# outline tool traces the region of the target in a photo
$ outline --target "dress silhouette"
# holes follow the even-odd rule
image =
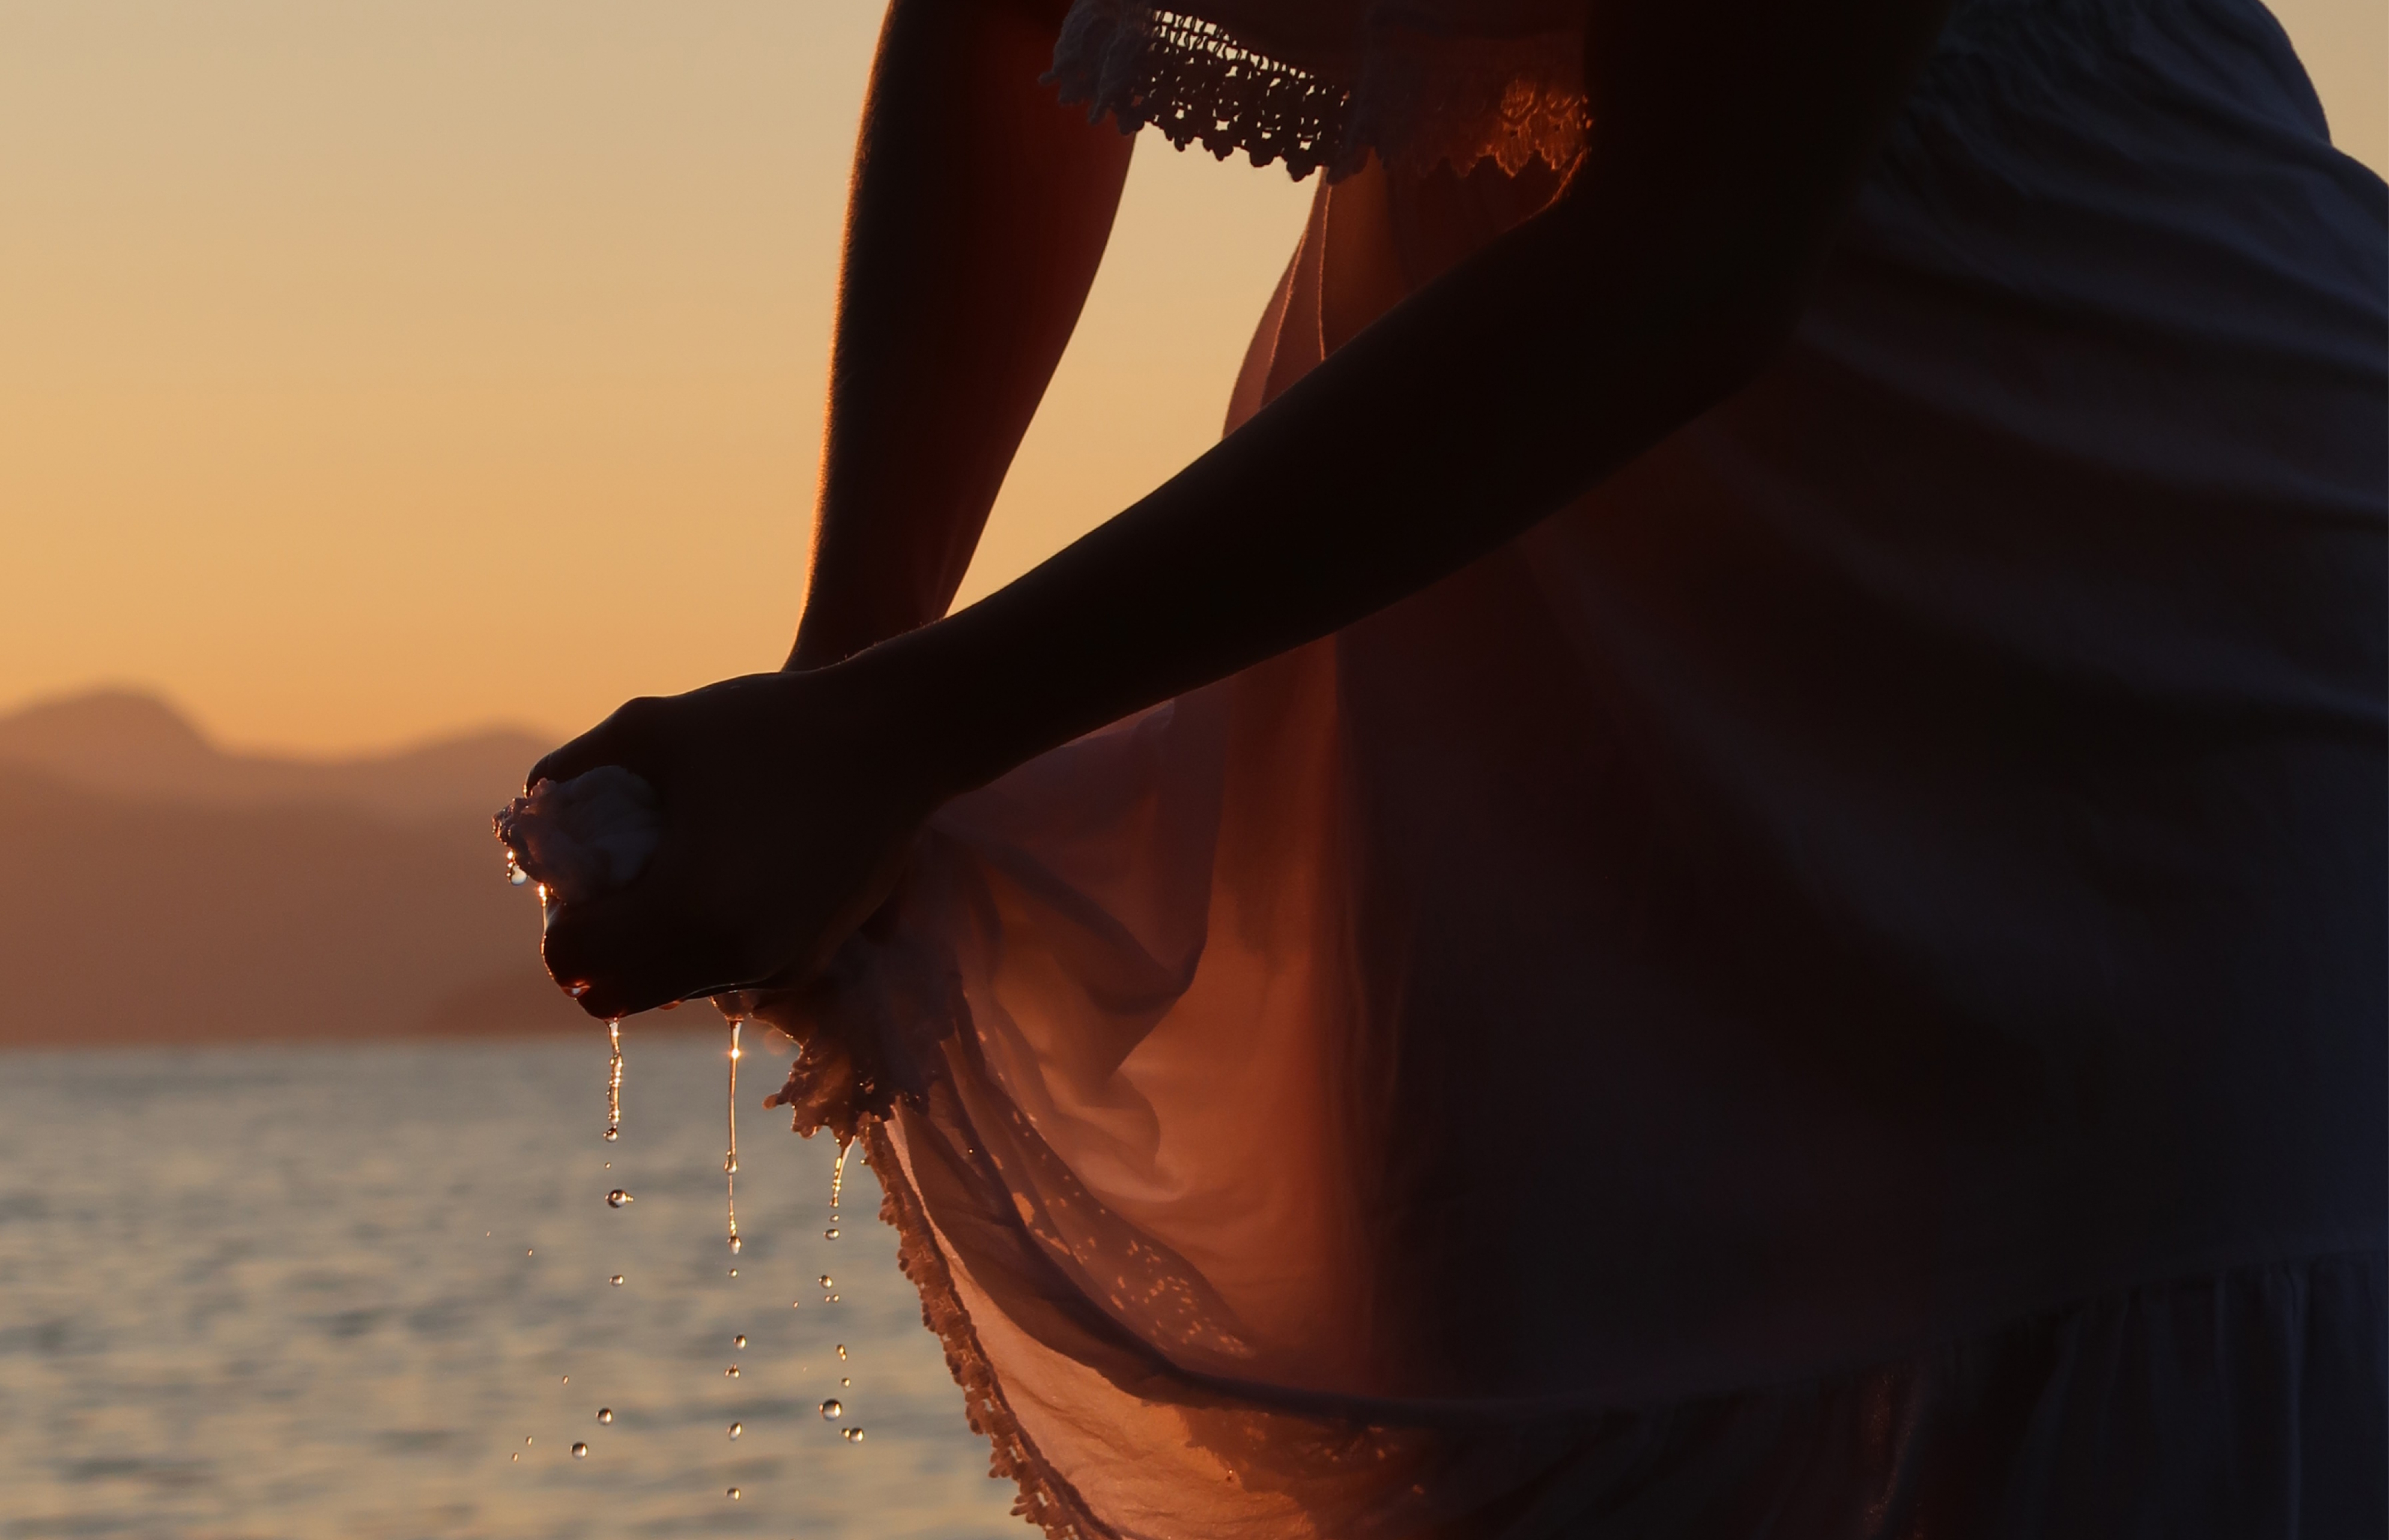
[[[2336,151],[2285,35],[2255,0],[1962,0],[1868,178],[1791,343],[1751,384],[1523,538],[1359,624],[1042,756],[939,812],[895,897],[844,948],[798,1028],[850,1043],[888,1108],[864,1136],[927,1314],[1028,1515],[1055,1536],[2380,1535],[2384,1528],[2384,878],[2389,618],[2384,618],[2384,187]],[[1278,5],[1079,0],[1054,63],[1060,95],[1133,126],[1320,173],[1317,203],[1234,389],[1232,429],[1400,299],[1547,200],[1584,141],[1581,0],[1287,0]],[[802,1124],[825,1114],[826,1084],[801,1067],[788,1092]]]

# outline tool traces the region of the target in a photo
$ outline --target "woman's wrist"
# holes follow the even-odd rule
[[[980,757],[970,753],[970,727],[942,705],[949,693],[939,684],[938,650],[918,645],[928,639],[917,630],[808,668],[801,643],[789,668],[803,682],[790,681],[808,700],[793,716],[809,727],[821,721],[822,693],[828,694],[831,718],[842,723],[852,737],[838,751],[853,755],[856,770],[881,794],[917,807],[923,816],[986,778],[972,775]],[[788,745],[800,753],[807,745]]]

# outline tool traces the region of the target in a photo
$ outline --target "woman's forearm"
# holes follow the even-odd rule
[[[1605,134],[1562,201],[1397,307],[1207,454],[1149,497],[983,603],[853,660],[859,687],[902,706],[910,753],[934,796],[956,794],[1073,736],[1344,626],[1449,574],[1547,515],[1744,382],[1790,331],[1808,281],[1940,19],[1940,0],[1720,0],[1709,14],[1680,27],[1665,6],[1637,6],[1628,44],[1647,73],[1607,82]],[[1720,61],[1705,28],[1741,27],[1734,57]]]
[[[1731,317],[1690,294],[1663,297],[1634,282],[1640,314],[1618,308],[1593,359],[1582,354],[1584,324],[1553,312],[1554,285],[1629,283],[1626,274],[1570,263],[1571,245],[1548,228],[1525,230],[1378,322],[1166,486],[1009,586],[965,610],[853,660],[934,735],[922,753],[951,795],[1069,738],[1340,628],[1451,572],[1529,526],[1730,389],[1782,327],[1783,307],[1760,302]]]
[[[819,667],[939,617],[959,586],[997,490],[1075,324],[1107,238],[1133,141],[1057,108],[1042,85],[1063,7],[1050,0],[893,0],[883,29],[859,138],[837,304],[821,489],[808,592],[792,666]]]

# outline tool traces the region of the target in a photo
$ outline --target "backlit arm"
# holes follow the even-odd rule
[[[1062,7],[1049,0],[893,0],[884,25],[859,137],[837,305],[821,490],[807,599],[791,666],[819,667],[942,616],[964,576],[996,492],[1075,324],[1107,239],[1133,141],[1062,109],[1037,79],[1049,66]]]

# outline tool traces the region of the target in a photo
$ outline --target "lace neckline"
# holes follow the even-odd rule
[[[1322,167],[1332,182],[1361,169],[1373,154],[1391,169],[1417,172],[1446,162],[1463,174],[1487,158],[1514,173],[1537,158],[1563,169],[1582,152],[1589,124],[1580,71],[1581,24],[1478,37],[1425,26],[1408,13],[1370,12],[1346,70],[1298,67],[1250,45],[1219,23],[1137,0],[1077,0],[1063,27],[1047,83],[1058,87],[1063,102],[1086,105],[1092,121],[1109,116],[1128,134],[1152,123],[1181,150],[1196,142],[1221,159],[1242,149],[1257,166],[1281,161],[1297,181]]]

